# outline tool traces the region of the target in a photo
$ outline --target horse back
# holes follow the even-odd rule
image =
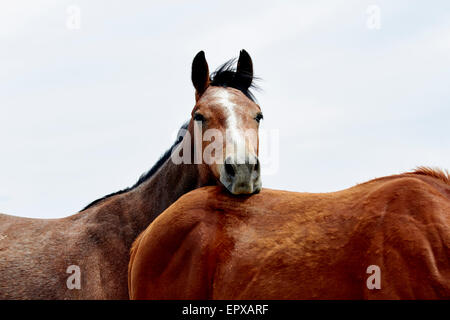
[[[286,299],[343,298],[364,299],[448,298],[450,294],[450,187],[446,182],[428,175],[408,174],[376,179],[339,192],[322,194],[299,193],[264,189],[258,194],[248,197],[231,197],[216,186],[198,189],[182,197],[155,220],[141,235],[133,248],[129,269],[129,281],[130,297],[136,299]],[[372,265],[380,268],[382,289],[372,290],[367,287],[368,269]]]

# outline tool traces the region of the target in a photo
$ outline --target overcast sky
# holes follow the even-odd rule
[[[189,116],[194,104],[194,92],[190,80],[190,70],[193,57],[199,50],[204,50],[211,70],[238,54],[243,47],[252,55],[256,74],[263,79],[260,84],[263,90],[256,95],[264,113],[263,131],[279,133],[279,169],[263,175],[263,187],[306,192],[327,192],[339,190],[376,177],[408,171],[421,164],[450,169],[450,1],[444,1],[232,1],[111,1],[13,0],[0,3],[0,212],[22,216],[53,218],[73,214],[95,199],[133,184],[142,173],[150,168],[172,143],[174,133]],[[79,26],[76,17],[77,9],[80,13]]]

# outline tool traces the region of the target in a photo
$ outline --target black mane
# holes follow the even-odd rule
[[[238,73],[234,67],[236,61],[236,57],[226,62],[210,75],[210,86],[229,87],[234,88],[239,90],[245,94],[248,98],[255,102],[256,102],[255,97],[251,91],[251,89],[259,90],[259,88],[254,82],[259,79],[251,74],[243,72]],[[248,83],[251,79],[251,86],[247,87],[246,83]]]
[[[167,159],[169,159],[175,147],[181,142],[188,127],[189,121],[187,121],[180,129],[178,134],[177,139],[174,143],[160,158],[150,170],[140,176],[137,182],[132,186],[116,192],[107,195],[101,198],[94,201],[81,210],[80,212],[85,210],[99,203],[104,200],[113,196],[125,193],[134,189],[152,177],[155,172],[165,163]]]
[[[255,80],[260,80],[251,74],[244,72],[236,72],[234,65],[237,59],[231,59],[215,70],[210,76],[210,86],[229,87],[239,90],[255,103],[256,99],[250,89],[260,90],[258,86],[254,84]],[[94,201],[81,210],[80,212],[92,207],[104,200],[113,196],[125,193],[134,189],[152,177],[155,172],[161,167],[170,156],[175,147],[180,143],[188,126],[188,122],[186,122],[180,129],[177,140],[174,143],[161,157],[153,167],[147,172],[141,175],[137,182],[132,186],[127,188],[107,195]],[[250,86],[247,85],[250,81]]]

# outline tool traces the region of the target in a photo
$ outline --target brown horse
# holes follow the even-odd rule
[[[204,53],[200,51],[194,59],[192,66],[192,79],[195,89],[196,102],[190,121],[181,130],[180,138],[149,172],[142,176],[134,186],[95,201],[80,212],[67,218],[49,220],[23,218],[0,214],[0,299],[128,299],[127,268],[131,244],[140,233],[164,210],[186,192],[205,185],[223,184],[231,193],[237,194],[258,192],[261,187],[258,156],[258,127],[262,114],[251,93],[253,70],[251,58],[243,49],[240,54],[236,70],[232,65],[233,60],[225,64],[210,76]],[[222,134],[226,137],[212,150],[208,141],[213,136],[218,139]],[[253,136],[246,137],[244,133],[253,129]]]
[[[138,237],[132,248],[129,270],[129,290],[131,299],[450,299],[450,177],[442,171],[420,168],[414,172],[379,178],[342,191],[322,194],[298,193],[263,189],[259,194],[248,197],[235,197],[225,193],[221,187],[204,187],[186,194],[164,212]]]

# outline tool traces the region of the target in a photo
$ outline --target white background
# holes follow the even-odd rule
[[[238,54],[244,47],[252,56],[256,73],[262,79],[257,97],[265,115],[264,130],[279,130],[279,168],[276,173],[262,176],[265,187],[306,192],[328,192],[343,189],[372,178],[407,171],[419,165],[450,168],[450,3],[446,1],[226,1],[109,1],[13,0],[0,3],[0,212],[22,216],[54,218],[73,214],[95,199],[133,184],[141,173],[149,169],[173,142],[173,134],[189,116],[194,103],[194,94],[190,79],[191,60],[199,50],[205,50],[211,70]],[[377,5],[381,13],[381,29],[367,28],[367,7]],[[70,4],[80,9],[80,30],[74,30],[66,26]]]

